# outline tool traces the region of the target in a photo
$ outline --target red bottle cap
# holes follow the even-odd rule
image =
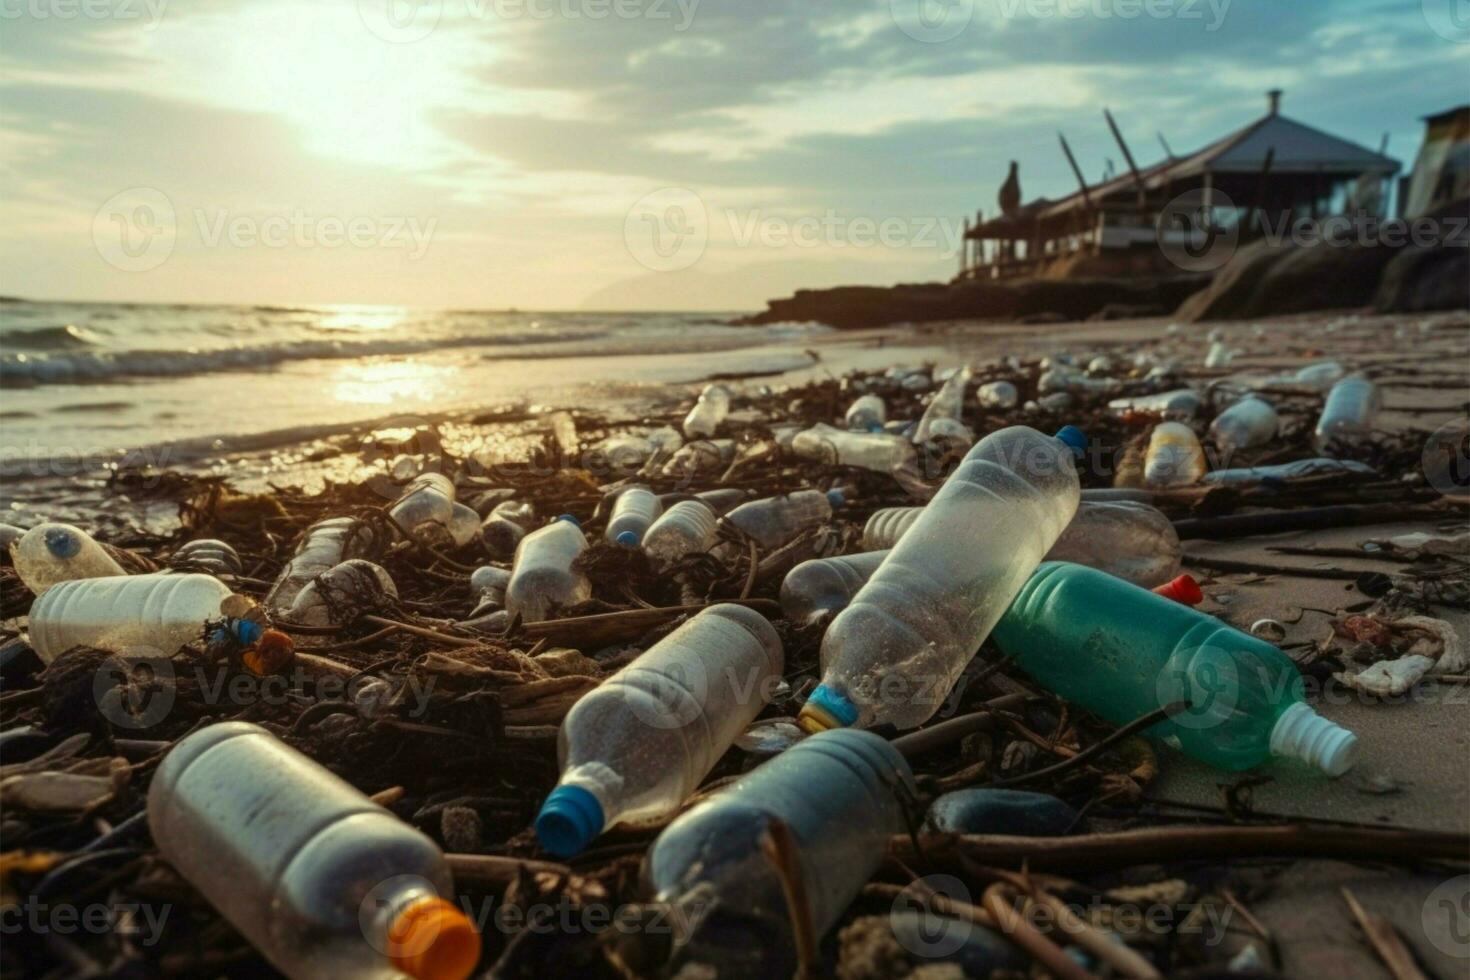
[[[1152,590],[1154,593],[1188,606],[1194,606],[1203,601],[1204,595],[1197,581],[1188,574],[1181,574],[1173,580]]]

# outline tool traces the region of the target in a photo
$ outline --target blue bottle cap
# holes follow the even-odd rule
[[[258,642],[263,634],[263,629],[261,625],[251,620],[240,619],[231,621],[229,628],[237,640],[245,646],[251,646]]]
[[[842,727],[849,727],[857,721],[859,713],[858,708],[844,695],[824,685],[820,685],[812,691],[807,703],[824,711]]]
[[[580,529],[581,525],[579,520],[574,515],[568,514],[561,514],[554,520],[569,522]]]
[[[543,848],[557,857],[570,857],[582,852],[603,831],[604,817],[601,805],[591,793],[581,786],[558,786],[546,799],[535,821],[535,832]]]
[[[639,535],[635,532],[631,530],[625,530],[617,534],[615,538],[616,543],[627,548],[636,548],[639,543]]]
[[[43,540],[48,551],[57,559],[69,559],[76,556],[81,548],[80,537],[70,529],[63,527],[55,527],[47,530],[44,534]]]
[[[826,491],[826,496],[831,506],[835,508],[843,506],[845,502],[845,497],[843,493],[840,489],[834,488]]]
[[[885,428],[883,424],[875,422],[870,424],[868,428],[868,432],[874,434],[880,434],[884,432]]]
[[[1072,425],[1065,425],[1054,436],[1072,449],[1075,457],[1082,458],[1085,454],[1088,443],[1088,439],[1085,433],[1077,427]]]

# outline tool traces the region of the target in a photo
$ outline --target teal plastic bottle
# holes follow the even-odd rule
[[[1150,728],[1146,733],[1220,769],[1236,771],[1253,768],[1276,756],[1300,759],[1336,777],[1350,769],[1354,760],[1357,736],[1321,716],[1303,702],[1302,680],[1295,664],[1276,647],[1191,608],[1092,568],[1050,561],[1039,566],[991,633],[998,648],[1047,689],[1116,724],[1125,724],[1170,703],[1188,700],[1192,707]]]

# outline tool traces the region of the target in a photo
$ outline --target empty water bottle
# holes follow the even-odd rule
[[[865,525],[862,538],[862,545],[866,550],[873,551],[890,549],[897,543],[917,519],[923,507],[892,507],[881,509],[872,514]]]
[[[683,423],[684,435],[690,439],[707,438],[713,436],[730,411],[730,394],[727,389],[720,385],[709,385],[701,392],[696,403],[686,417]]]
[[[836,923],[885,858],[890,837],[905,830],[905,801],[915,797],[914,777],[906,761],[888,742],[868,731],[828,731],[803,740],[679,816],[660,835],[649,850],[644,867],[644,887],[680,931],[671,945],[680,952],[676,963],[707,963],[723,976],[791,976],[795,968],[795,947],[782,873],[770,860],[767,842],[777,822],[791,838],[794,873],[802,885],[811,927],[819,938]]]
[[[848,430],[869,431],[880,430],[886,420],[886,405],[882,398],[873,394],[867,394],[856,399],[847,410],[845,417],[845,423]]]
[[[946,418],[961,423],[965,390],[971,375],[970,369],[966,368],[950,376],[932,398],[919,422],[913,438],[914,442],[923,444],[938,434],[931,431],[936,421]]]
[[[478,568],[471,574],[469,581],[470,590],[478,599],[478,604],[470,619],[486,615],[503,608],[510,579],[510,572],[499,567],[486,565]]]
[[[608,827],[654,822],[675,813],[773,694],[785,664],[780,640],[772,625],[758,613],[743,606],[719,604],[699,613],[574,704],[561,726],[558,742],[561,775],[557,788],[548,796],[536,821],[536,832],[544,848],[558,856],[576,855]]]
[[[1314,444],[1318,452],[1325,453],[1333,446],[1347,447],[1364,440],[1371,432],[1381,407],[1381,397],[1375,384],[1362,375],[1354,375],[1337,382],[1327,396],[1322,413],[1314,433]]]
[[[689,479],[701,472],[726,467],[734,460],[735,446],[733,439],[694,440],[686,444],[673,454],[663,466],[664,475]]]
[[[1205,474],[1206,462],[1200,442],[1191,428],[1179,422],[1163,422],[1153,428],[1144,462],[1144,478],[1147,484],[1156,487],[1196,484]]]
[[[1109,402],[1109,409],[1115,413],[1134,412],[1159,414],[1166,418],[1186,421],[1192,419],[1198,412],[1201,405],[1201,398],[1194,390],[1186,388],[1148,395],[1115,399]]]
[[[1208,369],[1217,369],[1226,367],[1233,358],[1233,352],[1222,342],[1217,340],[1211,344],[1204,362],[1204,367]]]
[[[827,558],[812,559],[798,565],[785,576],[780,589],[780,603],[787,619],[801,625],[814,625],[844,609],[887,556],[887,549]]]
[[[834,619],[822,640],[822,681],[800,713],[802,725],[810,731],[840,726],[870,727],[888,722],[904,730],[921,724],[935,712],[1010,601],[1061,534],[1079,506],[1080,488],[1073,455],[1085,451],[1086,436],[1070,426],[1054,437],[1018,425],[993,432],[971,450],[849,606]]]
[[[572,606],[591,598],[591,585],[586,575],[574,567],[575,560],[587,547],[587,542],[576,520],[569,515],[562,515],[550,524],[528,534],[518,546],[506,596],[506,610],[512,618],[518,614],[525,623],[549,620],[554,610]]]
[[[38,596],[57,583],[78,579],[126,575],[125,570],[87,533],[70,525],[58,523],[44,523],[28,530],[11,548],[11,556],[16,572],[28,590]]]
[[[294,555],[282,569],[263,603],[272,616],[285,617],[302,589],[316,577],[348,559],[357,558],[373,559],[380,554],[383,544],[374,526],[354,518],[340,517],[319,521],[307,529]]]
[[[629,548],[638,547],[646,533],[662,511],[662,505],[658,497],[649,490],[642,487],[631,487],[619,492],[605,530],[605,540]]]
[[[497,504],[485,518],[480,527],[479,533],[483,545],[490,556],[499,559],[510,558],[529,529],[533,526],[535,519],[535,509],[530,501],[505,500]]]
[[[435,546],[450,546],[453,542],[450,526],[454,516],[455,491],[453,483],[444,474],[432,472],[422,474],[413,480],[389,511],[389,515],[397,526],[416,540]]]
[[[383,610],[399,598],[396,586],[387,570],[366,559],[349,559],[316,576],[298,593],[282,621],[289,624],[315,627],[342,626],[353,622],[364,613]]]
[[[763,549],[773,550],[790,541],[806,529],[825,523],[832,518],[832,507],[842,505],[841,491],[804,490],[748,502],[730,511],[724,519],[750,537]]]
[[[751,499],[754,495],[752,491],[739,488],[718,488],[694,494],[695,499],[704,502],[717,516],[727,513],[735,507]]]
[[[1007,381],[993,381],[981,385],[977,391],[977,401],[981,407],[986,408],[1006,409],[1015,407],[1019,399],[1019,393],[1015,385]]]
[[[1148,504],[1128,501],[1104,502],[1083,500],[1072,520],[1045,558],[1049,561],[1065,561],[1086,565],[1146,588],[1166,582],[1177,574],[1182,560],[1182,548],[1172,522],[1158,509]]]
[[[658,564],[672,563],[687,554],[707,552],[714,545],[717,532],[717,518],[714,512],[704,501],[695,499],[678,502],[669,507],[654,523],[645,535],[642,544],[644,552]]]
[[[791,448],[799,456],[832,465],[849,466],[881,473],[890,473],[913,464],[917,458],[915,450],[910,440],[897,436],[874,432],[862,433],[842,430],[820,423],[797,434],[793,439]]]
[[[215,539],[197,539],[186,543],[173,552],[168,559],[168,566],[176,571],[197,572],[218,576],[226,575],[237,576],[241,574],[242,564],[238,553],[228,543]]]
[[[992,633],[998,649],[1050,691],[1119,725],[1167,705],[1188,701],[1189,707],[1145,732],[1221,769],[1240,770],[1256,767],[1274,755],[1301,759],[1336,777],[1351,767],[1357,738],[1305,705],[1298,667],[1277,648],[1194,609],[1089,568],[1063,563],[1047,563],[1029,580]]]
[[[1346,368],[1337,361],[1330,360],[1315,363],[1301,368],[1291,376],[1292,382],[1299,386],[1314,388],[1320,391],[1326,391],[1347,374]]]
[[[1264,445],[1274,439],[1278,426],[1278,415],[1271,403],[1256,397],[1246,397],[1236,402],[1216,417],[1210,425],[1209,433],[1218,448],[1227,454]]]
[[[476,540],[480,529],[481,521],[479,514],[471,506],[457,502],[452,506],[450,522],[448,526],[449,535],[454,548],[463,547]]]
[[[472,923],[453,903],[453,876],[433,840],[402,821],[337,776],[256,725],[235,721],[211,725],[184,738],[164,757],[149,787],[147,814],[152,837],[165,859],[280,971],[295,980],[344,977],[464,980],[477,964],[482,943]]]
[[[72,647],[86,646],[133,658],[168,658],[187,644],[203,641],[206,623],[223,620],[222,603],[232,595],[230,588],[209,575],[156,573],[144,575],[81,579],[58,583],[36,600],[29,612],[28,630],[32,646],[43,661],[48,663]]]

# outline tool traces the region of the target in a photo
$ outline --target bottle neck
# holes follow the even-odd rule
[[[1277,717],[1270,736],[1270,747],[1273,755],[1297,759],[1315,767],[1332,777],[1341,776],[1355,763],[1357,738],[1353,733],[1322,717],[1307,705],[1298,702],[1291,705]]]

